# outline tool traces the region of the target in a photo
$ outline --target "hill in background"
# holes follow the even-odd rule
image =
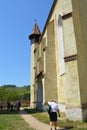
[[[29,86],[18,87],[15,85],[2,85],[4,86],[0,86],[0,104],[3,100],[6,104],[8,100],[9,101],[14,101],[15,103],[16,100],[20,100],[23,107],[24,106],[29,106],[30,98],[30,86],[28,85]]]

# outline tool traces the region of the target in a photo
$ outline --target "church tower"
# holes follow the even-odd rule
[[[36,92],[35,88],[36,90],[35,83],[35,59],[34,61],[35,57],[34,59],[34,53],[37,46],[38,46],[41,34],[41,33],[38,26],[36,22],[35,22],[32,32],[29,36],[29,38],[31,42],[31,70],[30,68],[31,72],[30,71],[31,77],[30,75],[31,78],[30,83],[31,87],[30,85],[31,89],[31,96],[32,94],[30,101],[30,105],[33,109],[35,107],[36,97]]]

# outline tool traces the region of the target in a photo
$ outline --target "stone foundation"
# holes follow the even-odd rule
[[[66,119],[71,120],[77,121],[76,120],[82,121],[83,119],[82,108],[80,107],[72,107],[68,106],[67,108],[66,106]]]
[[[66,112],[66,104],[64,103],[59,103],[59,110],[62,112]]]

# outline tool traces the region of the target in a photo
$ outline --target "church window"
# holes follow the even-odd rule
[[[44,56],[44,75],[46,72],[46,50],[44,48],[43,52]]]
[[[63,28],[62,17],[59,13],[58,26],[58,51],[59,59],[59,63],[60,75],[64,74],[65,72],[65,68],[64,55],[64,48],[63,35]]]

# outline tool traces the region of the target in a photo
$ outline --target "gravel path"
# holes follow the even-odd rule
[[[29,114],[25,111],[24,110],[20,110],[20,112],[19,112],[24,120],[30,125],[30,127],[34,128],[36,130],[50,130],[50,126],[41,122]],[[65,130],[63,129],[57,128],[57,130]]]

